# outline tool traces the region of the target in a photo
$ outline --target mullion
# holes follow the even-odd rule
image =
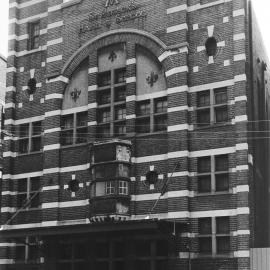
[[[109,72],[111,72],[111,95],[110,112],[111,113],[110,120],[110,136],[111,138],[114,134],[114,121],[115,117],[114,112],[115,114],[114,105],[114,98],[115,94],[114,91],[115,87],[113,86],[115,86],[114,82],[115,78],[115,70],[113,69]]]

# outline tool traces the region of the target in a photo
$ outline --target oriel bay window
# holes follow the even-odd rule
[[[217,156],[212,156],[202,157],[198,158],[198,193],[207,193],[224,192],[229,191],[229,172],[228,155],[219,155]]]
[[[19,209],[23,207],[25,209],[38,208],[40,203],[39,200],[40,179],[39,177],[31,177],[33,178],[28,178],[18,179],[17,189],[18,193],[17,198],[17,208]]]
[[[208,217],[206,218],[201,218],[198,220],[199,240],[199,253],[207,255],[217,255],[228,254],[230,250],[230,230],[229,217]]]
[[[61,121],[61,143],[63,146],[68,145],[72,145],[76,144],[85,143],[87,142],[87,112],[81,112],[67,115],[63,115]]]
[[[164,98],[160,98],[148,100],[137,102],[136,109],[136,132],[139,133],[150,133],[160,131],[166,131],[167,129],[167,97],[162,97]]]
[[[19,147],[19,153],[23,154],[28,153],[34,152],[41,151],[41,145],[42,129],[42,125],[41,121],[36,121],[38,122],[33,122],[22,124],[19,127],[19,141],[18,139]]]
[[[227,104],[228,100],[227,92],[227,88],[219,88],[217,89],[213,89],[205,91],[198,92],[197,97],[197,123],[199,127],[204,126],[211,125],[217,123],[226,123],[228,120],[228,108]]]

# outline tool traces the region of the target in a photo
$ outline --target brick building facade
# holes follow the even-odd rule
[[[92,0],[10,0],[10,27],[5,116],[5,128],[11,135],[5,137],[4,172],[2,183],[1,206],[0,262],[2,269],[93,269],[104,270],[139,269],[250,270],[250,247],[269,245],[269,138],[268,83],[267,60],[250,2],[246,0]]]

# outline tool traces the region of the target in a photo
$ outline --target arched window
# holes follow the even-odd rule
[[[164,74],[162,67],[156,58],[151,52],[140,46],[137,46],[136,51],[137,77],[136,92],[137,96],[136,113],[136,133],[149,133],[163,131],[167,131],[167,109],[166,82]]]
[[[97,102],[98,106],[97,113],[97,119],[98,125],[97,132],[97,136],[103,138],[114,136],[122,136],[126,134],[126,63],[126,51],[125,44],[121,43],[122,44],[117,44],[100,49],[98,53],[98,81]]]
[[[64,95],[62,106],[61,129],[61,145],[71,145],[76,144],[83,143],[87,142],[87,115],[88,93],[88,59],[85,59],[74,72],[70,79],[69,83],[66,88]],[[70,113],[71,109],[73,109],[74,113]]]

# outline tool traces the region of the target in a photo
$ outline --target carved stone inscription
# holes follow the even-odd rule
[[[140,6],[136,4],[135,4],[133,0],[131,0],[128,5],[120,7],[118,5],[116,9],[110,10],[105,9],[101,12],[103,13],[95,14],[91,12],[90,14],[89,12],[88,18],[82,21],[80,24],[79,34],[81,34],[102,28],[102,26],[110,27],[110,24],[111,26],[113,19],[117,25],[126,22],[141,18],[146,18],[147,15],[145,11],[141,10],[139,10]],[[107,1],[109,6],[113,4],[113,5],[118,3],[118,1]],[[106,7],[107,7],[107,3],[106,2]]]

